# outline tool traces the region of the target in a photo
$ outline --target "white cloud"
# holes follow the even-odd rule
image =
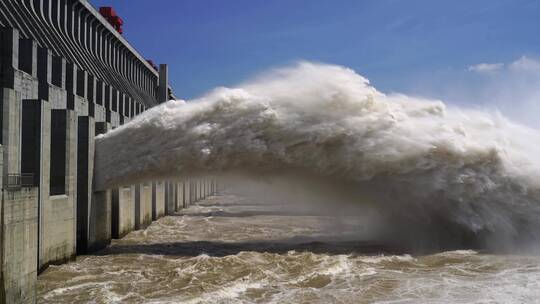
[[[481,74],[488,74],[498,72],[505,70],[515,72],[540,72],[540,60],[539,60],[525,56],[521,56],[520,58],[514,61],[507,63],[482,63],[470,66],[466,69],[469,71],[474,72]]]
[[[455,100],[464,100],[470,104],[475,104],[498,110],[506,116],[523,123],[540,129],[540,120],[538,120],[540,113],[540,59],[526,56],[522,56],[517,59],[502,63],[484,63],[470,66],[467,70],[476,74],[476,77],[471,77],[458,89],[454,89],[455,94],[452,98]]]
[[[505,64],[501,63],[481,63],[476,65],[470,66],[468,67],[468,71],[471,71],[479,73],[489,73],[497,71],[503,68]]]
[[[524,56],[522,56],[517,60],[509,64],[509,69],[516,71],[540,71],[540,61],[535,59]]]

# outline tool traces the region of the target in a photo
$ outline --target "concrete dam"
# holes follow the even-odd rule
[[[122,20],[108,7],[99,12],[85,0],[0,0],[0,101],[1,149],[0,158],[2,194],[0,205],[0,303],[34,303],[36,299],[36,282],[38,274],[52,264],[66,263],[77,255],[95,251],[108,245],[112,238],[120,238],[132,230],[143,229],[154,220],[178,210],[216,191],[217,181],[209,177],[177,180],[149,180],[142,183],[125,185],[102,191],[95,191],[93,185],[95,149],[95,137],[128,122],[136,116],[148,109],[175,97],[168,80],[167,65],[161,63],[158,68],[144,58],[121,35]]]

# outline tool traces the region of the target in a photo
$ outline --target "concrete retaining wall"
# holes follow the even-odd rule
[[[36,292],[37,264],[38,228],[38,188],[24,188],[14,191],[2,191],[1,213],[5,216],[1,220],[0,231],[2,236],[0,244],[1,258],[0,289],[0,303],[35,303]]]
[[[75,257],[76,251],[76,241],[75,232],[76,218],[74,213],[73,202],[68,195],[59,195],[55,196],[51,196],[42,209],[41,217],[40,242],[41,255],[39,261],[39,269],[42,270],[50,264],[57,264],[65,262]]]

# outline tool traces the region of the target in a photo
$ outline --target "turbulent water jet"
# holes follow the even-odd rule
[[[511,122],[500,115],[449,107],[442,102],[396,94],[386,95],[373,88],[367,79],[344,67],[302,62],[292,67],[273,70],[235,88],[218,88],[200,98],[188,102],[171,101],[147,111],[132,121],[96,139],[96,188],[102,189],[125,182],[158,177],[204,174],[233,174],[251,177],[293,172],[328,180],[339,180],[356,186],[348,200],[361,205],[368,199],[386,219],[393,232],[408,228],[410,239],[422,232],[430,239],[459,244],[508,244],[519,238],[530,240],[540,231],[540,144],[540,131]]]

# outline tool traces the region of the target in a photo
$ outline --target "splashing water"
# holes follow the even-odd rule
[[[274,70],[236,88],[219,88],[198,99],[189,102],[171,101],[151,109],[128,123],[96,139],[96,188],[101,189],[127,182],[171,176],[187,176],[195,174],[232,174],[250,179],[267,176],[284,177],[288,180],[316,180],[309,190],[315,192],[324,184],[341,194],[340,202],[329,195],[324,199],[329,205],[345,202],[375,210],[387,237],[407,243],[420,239],[426,239],[440,247],[513,245],[519,242],[535,243],[535,237],[540,231],[540,131],[516,124],[497,114],[448,107],[441,101],[428,100],[396,94],[386,95],[372,87],[367,79],[344,67],[302,62],[292,67]]]

